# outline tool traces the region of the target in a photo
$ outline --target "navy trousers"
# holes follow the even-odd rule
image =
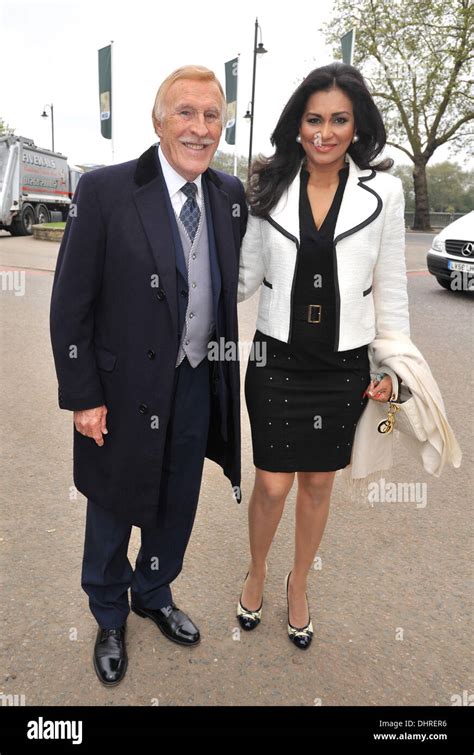
[[[141,528],[141,545],[133,570],[127,555],[132,526],[89,499],[87,503],[87,510],[81,584],[89,598],[89,606],[100,627],[107,629],[119,627],[125,622],[129,613],[128,589],[131,588],[133,602],[143,607],[153,609],[164,607],[172,602],[171,583],[182,570],[184,556],[193,526],[199,495],[209,427],[211,399],[210,374],[210,363],[207,357],[194,369],[185,357],[175,371],[175,385],[172,414],[168,425],[156,526]]]

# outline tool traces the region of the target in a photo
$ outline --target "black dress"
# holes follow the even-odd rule
[[[254,347],[254,356],[266,355],[266,365],[259,364],[260,358],[249,359],[245,381],[245,394],[251,427],[254,465],[260,469],[276,472],[313,471],[333,471],[349,465],[356,426],[368,399],[362,396],[371,379],[367,345],[345,351],[334,351],[336,323],[336,311],[333,248],[334,230],[349,170],[347,166],[339,171],[339,185],[330,208],[319,230],[315,226],[307,191],[308,173],[303,169],[300,175],[300,246],[298,251],[290,344],[280,341],[257,330],[253,340],[260,343]],[[308,315],[316,322],[308,322]],[[310,304],[317,304],[307,311]]]

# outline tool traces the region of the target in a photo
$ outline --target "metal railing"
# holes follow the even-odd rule
[[[442,229],[459,218],[463,217],[466,213],[433,212],[432,212],[430,212],[430,218],[432,227],[438,229]],[[414,211],[410,211],[405,213],[405,224],[407,229],[409,229],[413,226],[414,218]]]

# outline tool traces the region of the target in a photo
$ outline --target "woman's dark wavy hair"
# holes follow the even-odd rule
[[[394,162],[390,157],[375,165],[369,164],[382,151],[386,143],[386,132],[381,115],[359,70],[350,65],[337,62],[315,69],[308,75],[295,91],[286,105],[271,137],[271,143],[276,148],[274,154],[267,158],[261,155],[252,164],[248,190],[248,199],[252,214],[262,217],[268,214],[297,175],[306,152],[296,139],[308,99],[314,93],[321,90],[325,91],[338,87],[351,99],[355,122],[355,129],[359,137],[358,141],[350,144],[348,152],[360,169],[371,168],[381,171],[391,169]]]

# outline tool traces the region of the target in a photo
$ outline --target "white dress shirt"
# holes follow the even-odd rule
[[[163,173],[164,178],[170,198],[171,203],[177,217],[179,217],[181,210],[187,198],[185,194],[181,191],[182,186],[187,183],[187,179],[180,175],[170,164],[163,152],[158,145],[158,154]],[[202,177],[200,174],[193,182],[197,187],[196,199],[200,210],[202,211],[203,199]]]

